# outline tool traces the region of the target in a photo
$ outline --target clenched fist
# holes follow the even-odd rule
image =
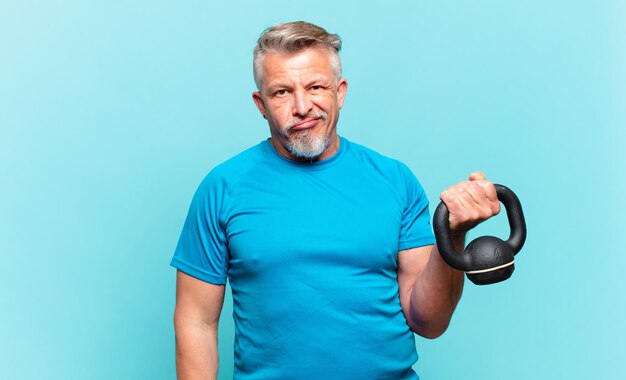
[[[463,181],[447,189],[440,194],[440,198],[446,205],[449,211],[449,216],[450,230],[453,235],[462,235],[482,222],[499,213],[500,206],[494,185],[486,179],[485,175],[481,172],[475,172],[469,175],[469,181]]]

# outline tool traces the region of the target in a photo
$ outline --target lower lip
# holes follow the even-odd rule
[[[316,125],[319,119],[315,119],[308,121],[296,125],[291,128],[292,131],[298,131],[312,128],[313,127]]]

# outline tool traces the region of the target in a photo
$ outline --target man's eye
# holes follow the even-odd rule
[[[287,91],[283,89],[279,90],[278,90],[274,92],[274,95],[277,96],[283,96],[285,95]]]
[[[322,88],[322,86],[318,85],[313,85],[315,86],[311,86],[311,90],[316,91],[321,90]]]

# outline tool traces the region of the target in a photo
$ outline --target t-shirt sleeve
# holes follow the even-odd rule
[[[399,250],[404,250],[434,244],[435,240],[432,231],[429,210],[429,201],[422,187],[412,172],[405,165],[401,165],[406,189],[406,204],[403,212],[399,243]]]
[[[201,183],[194,196],[173,258],[171,262],[172,266],[189,275],[209,283],[220,285],[226,283],[228,270],[228,247],[220,215],[224,207],[226,188],[225,182],[211,172]]]

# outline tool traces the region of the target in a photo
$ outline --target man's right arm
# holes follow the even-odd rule
[[[209,379],[213,380],[217,378],[218,366],[218,358],[217,339],[219,318],[223,304],[225,289],[225,285],[214,285],[200,280],[177,270],[176,305],[174,316],[174,321],[176,336],[176,359],[177,375],[179,380]]]

